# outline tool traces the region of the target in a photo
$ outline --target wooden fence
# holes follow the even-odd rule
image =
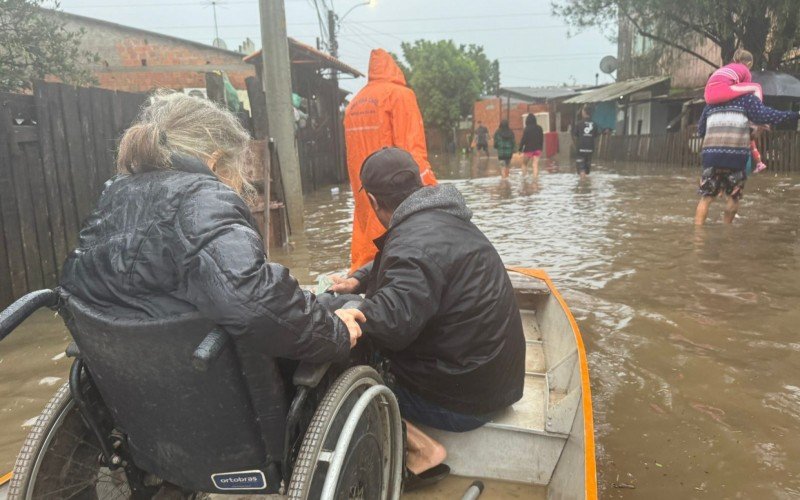
[[[56,83],[37,83],[33,95],[0,93],[0,309],[28,291],[55,285],[67,252],[76,247],[81,222],[94,205],[105,181],[114,175],[116,140],[134,119],[146,95],[91,88],[79,88]]]
[[[622,136],[614,135],[602,135],[598,140],[595,156],[599,160],[648,163],[670,165],[678,165],[682,167],[699,167],[701,163],[700,153],[703,140],[696,136],[696,130],[691,130],[655,135]],[[779,130],[767,132],[756,140],[763,159],[771,171],[784,173],[800,171],[800,132]]]

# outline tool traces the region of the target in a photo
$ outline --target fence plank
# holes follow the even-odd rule
[[[83,147],[85,162],[85,176],[88,186],[89,197],[93,199],[96,192],[99,166],[101,162],[101,153],[97,152],[101,128],[100,124],[95,122],[94,111],[94,103],[96,99],[96,94],[93,89],[89,88],[77,88],[78,102],[78,112],[81,134],[85,139]],[[86,216],[88,212],[84,210],[82,217]]]
[[[84,137],[91,138],[91,128],[87,128],[81,120],[78,101],[78,90],[74,87],[63,85],[60,89],[62,108],[69,154],[68,153],[72,185],[75,196],[78,221],[82,221],[90,212],[93,202],[91,186],[94,166],[87,162],[86,149],[90,152],[92,163],[94,159],[91,145],[85,149],[82,128],[88,135]]]
[[[77,247],[79,227],[78,211],[75,194],[73,188],[69,160],[69,153],[60,95],[60,84],[48,83],[40,83],[39,88],[50,118],[49,128],[52,140],[52,147],[61,206],[61,211],[64,223],[64,232],[66,243],[66,253]]]
[[[27,278],[25,270],[24,253],[21,238],[21,231],[16,198],[16,191],[14,183],[11,155],[9,146],[11,134],[11,116],[5,109],[5,99],[0,101],[0,190],[3,194],[0,198],[0,215],[2,219],[2,236],[5,243],[4,250],[7,264],[2,267],[9,279],[0,281],[0,287],[3,291],[0,296],[6,297],[9,293],[15,298],[27,292]],[[0,278],[4,277],[1,273]]]
[[[107,122],[104,107],[110,106],[107,96],[112,92],[98,89],[92,89],[91,107],[92,121],[94,129],[94,137],[93,137],[96,166],[95,176],[92,184],[94,199],[98,199],[103,184],[108,178],[107,174],[110,161],[110,153],[108,145],[112,134],[110,130],[110,124]]]
[[[14,209],[19,222],[20,231],[19,235],[22,243],[26,280],[28,289],[38,289],[43,287],[41,264],[34,215],[35,205],[30,192],[28,176],[29,170],[25,157],[19,145],[14,141],[13,126],[7,127],[11,120],[11,112],[4,101],[0,115],[0,119],[7,124],[5,137],[10,155],[10,166],[13,178],[13,188],[16,198],[16,205]]]
[[[42,287],[53,287],[56,283],[56,270],[53,241],[50,226],[50,217],[47,207],[47,193],[42,164],[39,154],[39,146],[38,141],[19,144],[27,167],[27,173],[32,204],[31,208],[33,215],[37,244],[39,251],[39,262],[33,262],[41,267]]]
[[[4,236],[5,232],[3,219],[2,206],[0,206],[0,306],[9,303],[13,300],[14,296],[12,288],[11,275],[10,271],[8,253],[6,249],[6,245]],[[2,181],[2,171],[4,167],[0,164],[0,191],[5,187]],[[0,162],[3,157],[0,153]]]
[[[34,94],[36,98],[37,118],[39,135],[38,140],[40,147],[42,167],[46,189],[46,201],[50,227],[55,267],[56,272],[60,274],[62,264],[67,254],[67,241],[65,233],[67,229],[64,217],[57,169],[51,124],[50,108],[47,96],[40,84],[35,84],[34,89]],[[4,302],[0,298],[0,303]]]

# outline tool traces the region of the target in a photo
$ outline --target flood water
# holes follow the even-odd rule
[[[474,222],[488,235],[508,265],[546,268],[564,294],[581,327],[588,352],[592,384],[601,497],[655,499],[696,498],[788,499],[800,496],[800,287],[800,178],[762,174],[749,179],[739,218],[732,227],[721,224],[722,203],[713,204],[709,225],[695,230],[692,220],[696,200],[696,171],[628,166],[598,169],[582,184],[572,170],[543,172],[537,182],[524,181],[517,171],[506,182],[495,176],[449,180],[461,190],[474,213]],[[65,344],[65,331],[45,312],[0,346],[0,474],[9,469],[26,430],[22,426],[37,413],[65,375],[67,363],[58,357]],[[300,282],[312,282],[318,275],[347,268],[352,202],[344,186],[338,196],[325,189],[306,198],[306,234],[294,237],[292,252],[274,251],[271,258],[288,265]],[[530,496],[516,485],[490,485],[486,492],[493,498]],[[485,172],[468,164],[451,167],[452,177],[494,173],[493,164]],[[454,499],[467,485],[457,482],[451,489]]]

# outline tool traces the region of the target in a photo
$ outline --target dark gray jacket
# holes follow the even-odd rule
[[[161,318],[196,310],[223,328],[242,346],[268,356],[313,361],[344,360],[349,352],[349,336],[343,323],[318,303],[313,295],[300,289],[286,267],[266,261],[262,242],[247,205],[235,192],[218,180],[201,161],[185,157],[174,157],[172,169],[120,176],[108,185],[101,196],[96,209],[88,218],[80,234],[79,247],[66,259],[60,283],[68,291],[91,305],[122,316]]]
[[[368,266],[354,274],[362,284],[367,299],[360,307],[367,319],[363,331],[391,358],[391,369],[400,384],[432,402],[453,411],[475,415],[490,413],[518,401],[523,393],[525,344],[520,315],[512,286],[502,261],[493,246],[478,228],[470,222],[471,214],[458,190],[452,184],[420,189],[403,202],[394,213],[387,233],[376,242],[379,252],[372,267]]]

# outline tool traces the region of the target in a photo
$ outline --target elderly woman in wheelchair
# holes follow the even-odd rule
[[[353,352],[365,317],[355,308],[344,308],[332,314],[299,286],[284,267],[268,262],[246,203],[249,187],[242,173],[249,137],[236,118],[208,101],[177,94],[156,93],[121,140],[118,159],[119,176],[109,182],[81,232],[78,248],[66,260],[59,289],[29,293],[0,315],[0,340],[40,306],[56,309],[74,337],[67,354],[75,358],[68,383],[57,392],[29,434],[15,466],[8,498],[198,498],[210,493],[282,493],[291,498],[399,498],[403,467],[403,435],[397,402],[377,370],[365,364],[347,367],[352,358],[372,359],[368,354]]]

